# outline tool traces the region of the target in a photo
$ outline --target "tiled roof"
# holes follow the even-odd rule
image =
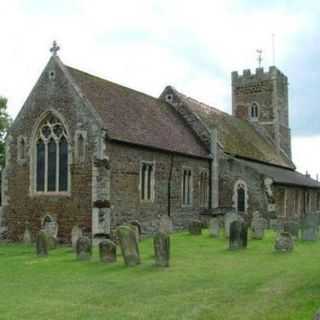
[[[313,188],[320,188],[320,183],[310,177],[293,170],[278,167],[261,163],[240,159],[236,160],[256,170],[260,173],[273,179],[275,183],[296,186],[301,186]]]
[[[199,140],[172,107],[158,99],[114,83],[83,72],[70,67],[66,67],[75,82],[85,96],[90,102],[101,117],[110,138],[116,140],[180,153],[193,156],[204,157],[208,157],[208,153]]]
[[[278,154],[275,147],[272,143],[269,138],[259,131],[249,122],[230,115],[215,108],[199,102],[192,98],[190,98],[170,87],[174,92],[187,107],[197,114],[204,124],[209,128],[218,128],[218,137],[223,146],[225,152],[229,154],[265,162],[279,166],[294,168],[294,164],[283,154]]]

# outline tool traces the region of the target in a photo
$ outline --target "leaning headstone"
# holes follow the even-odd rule
[[[139,243],[140,239],[140,235],[139,228],[137,225],[133,224],[130,223],[129,226],[134,232],[137,240]]]
[[[289,232],[283,232],[280,232],[276,240],[274,249],[279,252],[289,252],[293,250],[294,244],[292,237]]]
[[[140,256],[139,252],[138,241],[134,230],[131,228],[127,226],[120,226],[117,230],[117,237],[118,237],[121,250],[124,261],[127,266],[134,266],[138,264],[140,264]]]
[[[316,313],[314,317],[314,320],[320,320],[320,308]]]
[[[163,267],[169,267],[170,253],[170,237],[168,234],[159,232],[154,236],[154,240],[155,262],[156,266]]]
[[[167,233],[169,234],[173,232],[173,226],[172,219],[167,215],[163,215],[160,217],[159,226],[159,232],[163,233]]]
[[[82,237],[83,234],[81,228],[78,226],[74,226],[72,229],[71,234],[71,238],[72,246],[74,250],[76,249],[76,245],[79,238]]]
[[[230,228],[231,223],[235,221],[239,220],[239,215],[237,214],[233,211],[226,213],[224,217],[225,237],[228,238],[229,238]]]
[[[23,242],[26,244],[31,244],[32,242],[32,235],[31,228],[29,224],[27,224],[23,235]]]
[[[192,235],[201,235],[202,233],[202,225],[201,221],[197,220],[192,220],[189,224],[189,233]]]
[[[264,219],[261,217],[255,217],[252,221],[251,225],[252,237],[254,239],[258,240],[262,240],[264,236],[264,234],[266,223],[265,219]]]
[[[37,236],[36,241],[36,251],[38,256],[48,256],[48,238],[46,232],[42,231],[40,231]]]
[[[230,223],[229,240],[229,249],[233,250],[240,249],[242,246],[242,242],[240,237],[241,231],[241,222],[239,221],[234,221]]]
[[[288,224],[288,231],[295,240],[299,239],[299,233],[300,227],[298,222],[293,221],[289,221]]]
[[[219,218],[215,217],[209,220],[208,230],[211,237],[218,238],[220,234],[220,222]]]
[[[116,244],[110,240],[108,239],[104,240],[102,240],[99,244],[99,249],[100,261],[102,262],[109,263],[116,262],[117,255],[116,254]]]
[[[80,260],[89,260],[91,259],[92,251],[92,244],[89,238],[87,237],[83,236],[79,238],[76,245],[76,251],[77,259]]]
[[[303,218],[302,223],[302,240],[307,241],[314,241],[318,239],[318,219],[317,215],[313,214],[308,214]]]

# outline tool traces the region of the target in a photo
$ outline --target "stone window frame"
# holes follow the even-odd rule
[[[31,197],[40,196],[48,196],[71,197],[71,186],[72,182],[71,175],[72,153],[73,148],[71,138],[70,131],[65,119],[62,114],[54,109],[49,109],[41,114],[38,118],[33,127],[31,136],[30,151],[30,176],[29,193]],[[42,123],[50,114],[59,119],[61,123],[66,131],[67,135],[66,139],[68,144],[68,186],[66,191],[36,191],[37,183],[37,142],[38,138],[37,136],[39,128]]]
[[[232,205],[236,210],[237,214],[238,212],[238,188],[241,184],[244,188],[245,195],[245,199],[244,203],[245,209],[244,213],[246,213],[248,212],[249,204],[248,199],[249,201],[248,188],[247,183],[242,179],[238,179],[234,184],[232,200],[233,205]]]
[[[254,101],[250,104],[249,111],[249,117],[251,121],[258,121],[259,119],[259,114],[260,108],[259,104],[255,101]]]
[[[76,130],[75,135],[75,158],[78,163],[83,163],[86,161],[87,157],[87,131],[85,130]],[[81,136],[83,139],[83,146],[82,154],[80,154],[79,140]]]
[[[199,173],[199,204],[201,208],[208,208],[209,206],[209,170],[206,168],[200,168]],[[207,183],[204,190],[203,190],[202,182],[202,175],[205,174],[206,174],[206,179]],[[204,191],[206,192],[203,194],[203,191]],[[204,199],[203,196],[203,195],[204,195]]]
[[[140,202],[145,203],[153,203],[155,200],[155,180],[156,162],[154,161],[141,160],[140,162],[139,173],[139,196]],[[143,198],[143,194],[144,194],[149,191],[148,190],[148,177],[146,174],[144,183],[143,184],[142,178],[143,178],[142,174],[142,170],[144,165],[151,166],[152,168],[150,179],[150,198]],[[144,184],[145,189],[144,191],[142,190],[143,186]]]
[[[181,173],[181,207],[184,208],[192,207],[193,205],[193,190],[194,192],[193,184],[193,168],[188,166],[182,166]],[[184,176],[185,171],[191,172],[190,173],[190,179],[188,183],[189,188],[187,190],[184,186],[184,181],[185,183]],[[189,197],[189,202],[186,202],[185,199],[188,199]],[[186,194],[189,193],[189,196]],[[184,193],[185,190],[185,195]]]
[[[24,164],[26,162],[27,158],[27,139],[25,136],[21,135],[17,137],[17,160],[20,165]]]

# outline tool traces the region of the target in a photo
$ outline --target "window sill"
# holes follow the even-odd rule
[[[48,197],[69,197],[71,196],[71,192],[33,192],[31,195],[31,197],[43,197],[41,196]]]

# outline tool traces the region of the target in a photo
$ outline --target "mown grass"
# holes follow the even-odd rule
[[[163,269],[154,267],[152,240],[148,239],[141,242],[142,265],[132,268],[125,267],[120,255],[117,263],[110,265],[99,263],[97,250],[91,262],[77,262],[71,249],[66,247],[51,251],[49,258],[37,258],[33,247],[14,244],[0,246],[0,319],[83,319],[87,320],[100,319],[122,320],[127,319],[163,319],[167,320],[176,319],[264,320],[312,319],[315,312],[320,306],[320,242],[308,243],[298,241],[292,254],[277,254],[273,252],[274,234],[271,230],[263,241],[250,241],[247,250],[229,252],[225,239],[211,239],[206,232],[201,236],[191,236],[186,233],[178,233],[171,237],[172,253],[171,268]]]

